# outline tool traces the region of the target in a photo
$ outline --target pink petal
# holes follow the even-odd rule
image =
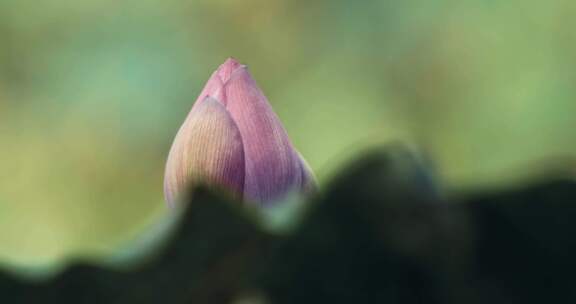
[[[244,182],[244,154],[240,132],[237,126],[228,112],[220,102],[208,96],[193,108],[177,134],[170,151],[166,167],[164,185],[166,201],[173,206],[180,195],[199,183],[207,183],[208,185],[225,187],[238,194],[243,192]]]
[[[202,101],[207,97],[210,96],[214,97],[215,93],[222,90],[223,84],[222,80],[219,76],[217,71],[215,71],[211,76],[200,93],[195,102],[195,105]]]
[[[239,68],[243,66],[243,65],[239,63],[236,59],[229,57],[217,70],[217,72],[219,76],[223,83],[225,83],[229,80],[232,73]]]
[[[244,188],[245,199],[261,203],[268,203],[280,199],[293,190],[301,191],[303,174],[300,159],[293,147],[284,128],[265,97],[247,70],[245,66],[241,66],[234,71],[224,86],[227,98],[227,103],[226,107],[239,128],[243,141],[246,173]]]
[[[222,104],[226,105],[226,99],[225,92],[223,88],[224,83],[226,83],[230,77],[231,74],[237,69],[242,66],[238,61],[233,58],[228,58],[211,76],[207,82],[199,95],[196,100],[193,106],[194,107],[201,102],[207,97],[212,97],[216,99],[222,103]]]

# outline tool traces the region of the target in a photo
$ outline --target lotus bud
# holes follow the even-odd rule
[[[293,192],[305,193],[315,189],[315,184],[312,172],[304,160],[291,143],[286,131],[264,95],[248,71],[246,66],[230,58],[212,74],[175,137],[167,160],[164,183],[165,198],[169,205],[174,206],[180,196],[193,186],[201,183],[226,189],[240,197],[247,202],[262,205],[269,205],[281,200],[287,195]]]

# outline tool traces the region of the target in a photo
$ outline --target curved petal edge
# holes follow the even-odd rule
[[[186,120],[176,135],[167,160],[164,183],[165,198],[169,205],[174,206],[180,195],[195,185],[202,183],[209,185],[215,185],[230,189],[236,194],[243,194],[245,165],[244,152],[241,135],[236,124],[224,106],[217,100],[211,97],[207,97],[195,106],[191,111]]]

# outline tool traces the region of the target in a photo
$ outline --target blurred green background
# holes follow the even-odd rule
[[[106,256],[167,212],[162,196],[163,167],[171,141],[208,76],[230,55],[248,65],[283,121],[293,141],[317,173],[320,183],[324,185],[343,163],[373,145],[398,140],[416,144],[433,158],[442,183],[453,188],[507,183],[524,174],[526,165],[554,156],[571,157],[576,153],[574,130],[576,126],[576,1],[474,0],[454,1],[352,0],[163,0],[38,1],[0,0],[0,262],[23,265],[50,263],[71,256]]]

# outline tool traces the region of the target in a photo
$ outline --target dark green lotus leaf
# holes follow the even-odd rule
[[[474,241],[474,266],[469,273],[469,279],[473,280],[484,302],[513,303],[541,303],[545,302],[560,303],[576,302],[576,294],[574,274],[576,269],[576,184],[571,180],[557,179],[559,180],[540,182],[525,186],[520,189],[503,191],[499,193],[484,193],[468,199],[465,203],[474,225],[474,233],[471,237]]]
[[[254,265],[259,265],[259,256],[266,252],[269,237],[258,231],[256,226],[235,206],[219,197],[202,190],[194,192],[194,201],[187,210],[177,232],[160,254],[136,269],[121,271],[83,263],[73,265],[59,275],[48,281],[33,283],[20,281],[7,275],[0,276],[0,298],[3,303],[105,303],[109,304],[122,303],[229,303],[249,282]]]
[[[266,232],[256,215],[239,204],[205,190],[197,189],[180,219],[178,227],[160,250],[138,265],[119,269],[87,263],[76,263],[49,280],[30,282],[19,279],[7,273],[0,273],[0,303],[164,303],[169,304],[202,303],[216,304],[223,303],[447,303],[571,303],[576,301],[574,274],[576,270],[576,184],[573,180],[550,177],[511,189],[446,196],[436,187],[430,169],[422,159],[407,150],[397,146],[372,151],[343,170],[325,190],[307,205],[295,228],[280,236]],[[239,301],[255,298],[256,302]]]

